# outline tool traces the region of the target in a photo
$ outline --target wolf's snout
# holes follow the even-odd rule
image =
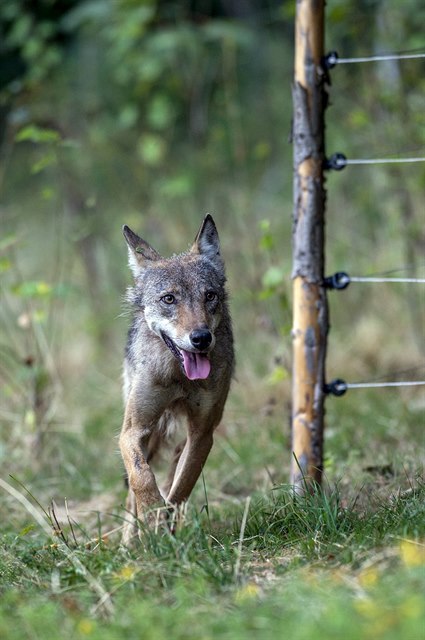
[[[191,344],[193,345],[193,347],[201,351],[206,350],[210,345],[212,341],[212,336],[211,332],[207,329],[199,329],[191,332],[190,336],[189,336]]]

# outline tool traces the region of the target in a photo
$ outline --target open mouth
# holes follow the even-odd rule
[[[186,376],[189,380],[206,379],[210,373],[211,365],[209,358],[205,353],[197,352],[192,352],[179,348],[165,333],[161,332],[161,335],[165,343],[173,355],[179,362]]]

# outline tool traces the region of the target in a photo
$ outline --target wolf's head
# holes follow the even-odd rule
[[[190,251],[164,259],[148,243],[138,236],[127,226],[123,226],[123,233],[128,245],[129,255],[129,265],[133,273],[135,284],[129,291],[128,299],[135,308],[143,313],[149,329],[159,337],[178,361],[186,377],[191,380],[207,378],[211,370],[210,355],[216,343],[216,332],[226,307],[225,278],[224,266],[220,253],[218,233],[212,217],[208,214],[203,221]]]

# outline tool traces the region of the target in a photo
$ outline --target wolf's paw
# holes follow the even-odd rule
[[[129,518],[125,523],[123,529],[121,541],[121,546],[125,547],[129,547],[133,546],[138,537],[139,530],[137,518],[133,516],[129,515],[128,518]]]
[[[168,507],[163,506],[156,508],[152,508],[147,510],[137,517],[129,515],[127,521],[124,526],[122,536],[121,545],[125,547],[132,547],[139,541],[145,544],[152,535],[160,535],[172,531],[171,520]]]
[[[187,502],[180,503],[179,505],[173,504],[168,502],[166,510],[167,510],[167,524],[169,532],[173,535],[175,534],[177,528],[182,526],[186,520],[187,510]]]

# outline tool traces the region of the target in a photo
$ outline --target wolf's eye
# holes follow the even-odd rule
[[[176,301],[175,296],[171,294],[165,294],[161,299],[161,301],[168,305],[171,305],[175,303]]]
[[[207,291],[205,295],[205,297],[206,301],[210,302],[215,300],[217,298],[217,294],[213,291]]]

